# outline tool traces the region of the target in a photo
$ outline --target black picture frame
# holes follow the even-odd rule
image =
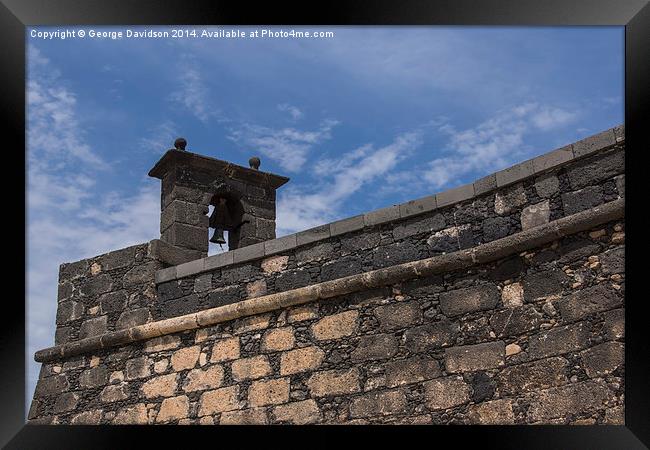
[[[169,25],[173,24],[274,25],[290,24],[321,25],[422,25],[572,26],[609,25],[625,26],[625,112],[627,168],[627,201],[634,204],[641,199],[644,174],[634,174],[643,170],[643,150],[650,149],[642,118],[648,115],[650,58],[650,7],[647,0],[454,0],[349,1],[261,3],[198,0],[191,3],[181,0],[3,0],[0,9],[3,63],[1,84],[5,148],[3,178],[7,186],[3,191],[7,211],[15,211],[5,220],[16,229],[15,236],[26,236],[25,225],[17,211],[24,211],[26,199],[14,194],[18,183],[25,185],[25,171],[17,167],[27,159],[20,149],[25,149],[25,65],[26,27],[42,25]],[[650,445],[650,375],[646,361],[650,351],[641,307],[645,301],[640,271],[644,270],[642,245],[627,245],[626,261],[640,261],[640,265],[627,263],[626,271],[632,272],[626,279],[625,426],[559,426],[391,427],[270,427],[257,429],[234,427],[153,427],[25,426],[25,359],[34,355],[25,355],[25,308],[20,302],[21,294],[4,296],[5,309],[0,327],[0,383],[2,419],[0,423],[0,443],[9,448],[129,448],[142,446],[196,445],[196,437],[206,437],[215,445],[227,445],[223,437],[235,438],[240,443],[250,443],[251,438],[263,438],[263,445],[312,445],[318,442],[337,445],[353,433],[383,440],[389,433],[403,439],[402,433],[418,433],[432,445],[442,445],[445,437],[455,446],[476,442],[484,448],[637,449]],[[627,238],[636,244],[643,242],[647,221],[643,208],[631,208],[632,220],[626,220]],[[11,252],[9,264],[18,272],[20,255],[26,255],[24,246]],[[5,286],[16,285],[20,275],[5,274]],[[3,233],[5,245],[17,240],[8,231]],[[15,313],[6,312],[10,304],[18,304]],[[328,441],[318,439],[324,432]],[[292,436],[273,436],[286,432]],[[15,164],[6,161],[16,157]]]

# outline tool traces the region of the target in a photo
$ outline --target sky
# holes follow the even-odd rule
[[[246,166],[250,156],[260,156],[262,170],[290,177],[290,182],[278,190],[277,237],[332,221],[453,188],[624,122],[624,28],[616,27],[181,27],[40,27],[27,29],[27,264],[26,321],[27,407],[31,401],[40,366],[32,360],[36,350],[54,345],[59,265],[159,238],[160,182],[146,174],[180,135],[188,141],[187,150]],[[126,31],[171,30],[196,30],[196,37],[129,38]],[[262,37],[262,31],[332,32],[329,37]],[[238,30],[246,34],[244,38],[201,37],[201,31]],[[122,32],[122,38],[93,38],[90,31]],[[57,31],[75,31],[75,36],[61,39]]]

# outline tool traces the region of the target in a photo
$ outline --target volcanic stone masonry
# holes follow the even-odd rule
[[[55,346],[36,353],[42,369],[28,416],[30,424],[624,424],[624,240],[624,126],[620,126],[452,190],[275,239],[275,190],[288,179],[173,149],[151,171],[162,180],[161,239],[60,266]],[[253,218],[273,221],[272,234],[266,221],[242,231],[243,240],[236,250],[207,257],[207,204],[225,187]],[[165,215],[165,207],[194,198],[197,211],[179,208]],[[183,224],[201,230],[187,240]],[[165,233],[172,225],[179,227],[172,238]]]

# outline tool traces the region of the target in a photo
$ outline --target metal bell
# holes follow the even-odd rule
[[[220,228],[215,228],[215,230],[212,236],[209,241],[216,244],[222,245],[226,243],[226,241],[224,237],[224,230]]]

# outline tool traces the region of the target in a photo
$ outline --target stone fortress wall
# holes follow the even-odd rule
[[[624,128],[620,126],[449,191],[209,257],[189,260],[162,239],[61,266],[55,346],[35,354],[43,366],[29,414],[29,423],[172,423],[176,424],[293,423],[446,423],[487,424],[623,423],[624,404]]]

